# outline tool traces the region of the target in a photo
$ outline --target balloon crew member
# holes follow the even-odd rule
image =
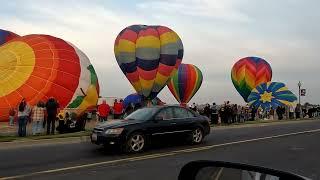
[[[102,105],[101,103],[98,107],[99,120],[100,122],[104,122],[107,121],[110,111],[110,107],[106,102],[106,100],[103,100]]]
[[[113,110],[114,112],[114,119],[119,119],[120,118],[123,111],[123,107],[122,103],[117,101],[117,99],[115,99],[114,104]]]

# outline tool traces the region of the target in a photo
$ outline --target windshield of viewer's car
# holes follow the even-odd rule
[[[158,110],[158,108],[141,108],[143,109],[139,109],[126,117],[126,118],[123,119],[127,120],[149,120]]]

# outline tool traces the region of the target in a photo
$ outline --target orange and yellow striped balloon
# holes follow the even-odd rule
[[[32,106],[38,103],[39,100],[46,101],[49,97],[53,97],[58,100],[61,107],[76,108],[78,114],[92,106],[96,105],[98,98],[99,88],[97,76],[87,56],[81,51],[73,45],[61,39],[47,35],[26,35],[28,36],[16,37],[0,46],[0,110],[0,121],[8,121],[8,112],[10,108],[16,108],[23,97]]]

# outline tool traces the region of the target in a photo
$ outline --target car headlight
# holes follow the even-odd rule
[[[118,128],[114,129],[107,129],[105,132],[105,134],[110,135],[120,135],[122,132],[124,128]]]

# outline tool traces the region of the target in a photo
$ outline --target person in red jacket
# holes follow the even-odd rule
[[[115,100],[113,109],[114,113],[114,119],[120,119],[122,115],[124,107],[123,105],[123,101],[121,99],[119,103],[116,98]]]
[[[107,121],[107,119],[109,115],[110,111],[110,107],[106,102],[106,100],[103,100],[102,105],[101,103],[98,107],[99,119],[101,122]]]

